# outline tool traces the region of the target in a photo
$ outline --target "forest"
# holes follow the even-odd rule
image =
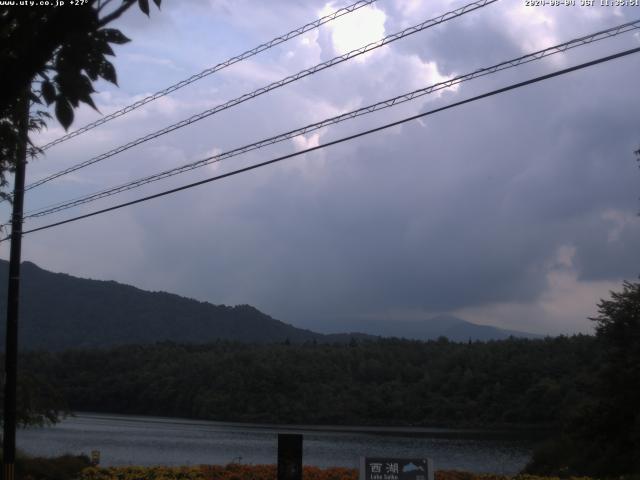
[[[568,411],[580,403],[598,361],[594,347],[595,337],[581,335],[537,340],[513,339],[492,342],[454,343],[444,339],[425,342],[391,339],[329,345],[317,343],[257,345],[223,342],[204,345],[185,345],[169,343],[98,350],[73,350],[62,352],[32,352],[23,355],[19,363],[34,385],[54,385],[64,403],[58,406],[61,410],[103,412],[184,417],[222,421],[280,423],[488,427],[558,427]]]

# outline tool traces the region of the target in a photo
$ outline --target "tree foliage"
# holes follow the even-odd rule
[[[611,298],[598,303],[599,314],[591,320],[595,321],[596,339],[595,347],[599,353],[599,360],[587,388],[586,401],[574,408],[574,413],[569,417],[563,436],[547,445],[535,455],[530,471],[540,473],[552,473],[563,472],[571,474],[616,475],[640,473],[640,283],[624,282],[621,292],[611,292]]]
[[[121,347],[107,350],[80,350],[55,353],[33,352],[23,356],[21,364],[54,379],[73,410],[171,416],[227,421],[282,423],[455,426],[557,426],[582,397],[580,386],[596,363],[593,357],[594,337],[578,336],[538,340],[515,339],[483,343],[454,343],[444,340],[425,342],[403,340],[359,341],[355,344],[252,345],[223,342],[206,345],[182,345],[167,343],[154,345]]]
[[[608,468],[615,469],[614,473],[640,473],[640,283],[624,282],[621,292],[611,292],[611,300],[602,300],[599,305],[599,315],[591,320],[596,321],[596,337],[600,343],[603,354],[595,392],[597,401],[590,414],[592,420],[577,432],[584,435],[583,441],[589,444],[591,453],[599,457],[604,465],[599,469]]]
[[[137,3],[139,8],[149,16],[149,0],[124,0],[116,6],[113,0],[89,0],[82,5],[68,5],[55,8],[35,6],[0,6],[0,71],[2,75],[2,84],[0,88],[0,187],[7,185],[6,175],[14,166],[19,135],[16,118],[18,102],[26,97],[32,104],[40,105],[40,109],[31,109],[30,131],[42,129],[50,117],[48,110],[43,108],[50,106],[59,122],[67,129],[73,121],[75,108],[84,103],[96,108],[91,96],[95,91],[92,83],[101,78],[117,85],[116,70],[107,57],[115,55],[112,46],[125,43],[130,40],[117,29],[106,27]],[[162,0],[153,1],[159,7]],[[32,155],[38,150],[31,148]]]
[[[41,426],[55,423],[69,412],[67,403],[60,389],[55,386],[53,382],[39,371],[29,370],[31,371],[22,370],[18,372],[20,379],[17,390],[17,405],[16,420],[18,425],[25,426]],[[0,391],[0,405],[3,404],[4,387]],[[0,360],[0,367],[4,372],[4,356]]]

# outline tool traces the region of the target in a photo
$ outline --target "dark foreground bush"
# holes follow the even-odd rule
[[[75,480],[79,478],[82,471],[91,465],[88,457],[83,455],[79,456],[67,455],[53,458],[33,457],[20,455],[16,462],[16,478],[23,480]]]
[[[523,471],[529,474],[546,476],[551,475],[555,475],[563,477],[578,474],[570,464],[574,461],[576,455],[575,448],[572,442],[563,437],[552,439],[547,441],[536,448],[533,453],[532,458]]]
[[[626,468],[631,472],[624,474],[620,466],[625,466],[629,464],[628,459],[629,453],[625,451],[616,452],[614,449],[600,448],[601,446],[578,441],[566,436],[559,436],[540,445],[534,451],[530,461],[523,471],[527,474],[547,477],[551,476],[563,478],[586,476],[599,479],[640,480],[640,473],[636,473],[632,468]]]

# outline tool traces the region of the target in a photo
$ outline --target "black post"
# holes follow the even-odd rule
[[[278,434],[278,453],[277,480],[302,480],[302,454],[303,436],[299,434]]]
[[[29,103],[29,97],[25,95],[19,102],[16,117],[20,137],[16,156],[10,253],[7,306],[5,361],[4,420],[3,450],[4,480],[14,480],[15,476],[16,428],[16,412],[18,327],[21,249],[25,176],[28,133]]]

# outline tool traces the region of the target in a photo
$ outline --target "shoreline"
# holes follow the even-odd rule
[[[67,418],[115,421],[120,421],[143,425],[148,424],[203,427],[210,427],[211,429],[252,431],[266,433],[299,433],[320,434],[324,433],[333,434],[365,434],[383,436],[423,437],[433,438],[496,439],[514,439],[537,440],[543,438],[555,429],[548,427],[534,427],[530,426],[455,428],[414,426],[356,425],[291,424],[240,422],[221,421],[176,417],[169,417],[150,415],[94,412],[72,412]]]

